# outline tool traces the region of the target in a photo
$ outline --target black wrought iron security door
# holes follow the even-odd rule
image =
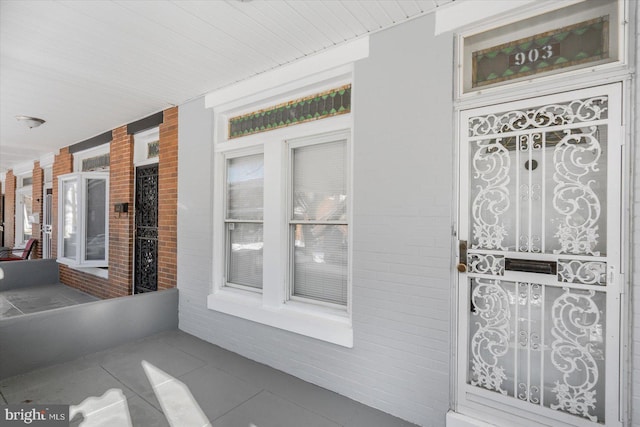
[[[135,264],[134,293],[152,292],[157,290],[158,252],[158,166],[155,164],[136,168],[135,228]]]

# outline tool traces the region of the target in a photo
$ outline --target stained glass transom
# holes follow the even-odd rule
[[[311,121],[348,113],[351,111],[351,84],[303,98],[298,99],[240,116],[229,119],[229,138],[231,139]]]
[[[529,37],[479,51],[473,52],[472,59],[472,88],[510,80],[516,78],[609,58],[609,16],[603,16],[598,18]]]
[[[147,146],[147,157],[148,159],[158,157],[159,155],[159,141],[152,141],[154,142],[150,142]]]
[[[96,156],[82,160],[82,172],[101,170],[109,167],[110,163],[110,155],[111,154],[107,153],[102,155]]]

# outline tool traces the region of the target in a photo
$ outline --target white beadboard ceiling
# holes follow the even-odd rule
[[[431,12],[440,6],[454,0],[292,0],[216,1],[156,0],[90,1],[0,0],[0,173],[63,147],[76,143],[217,89],[364,35],[378,31]],[[40,128],[28,129],[16,120],[17,115],[33,116],[47,120]]]

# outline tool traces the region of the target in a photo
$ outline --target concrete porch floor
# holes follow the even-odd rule
[[[170,425],[168,419],[173,421],[173,426],[188,427],[195,424],[190,420],[195,408],[200,407],[204,416],[215,427],[408,427],[414,425],[362,404],[206,342],[179,330],[164,332],[68,362],[40,369],[0,381],[0,403],[68,404],[77,406],[90,397],[100,397],[110,390],[122,390],[133,426],[149,427]],[[143,367],[143,361],[159,370],[161,380],[153,388]],[[78,414],[71,422],[72,426],[82,425],[84,419]],[[175,384],[184,384],[189,391],[176,391]],[[98,423],[93,425],[117,426],[117,424]],[[192,402],[188,396],[192,396],[197,405]]]
[[[98,298],[68,286],[59,284],[50,284],[12,289],[4,291],[0,291],[0,319],[18,316],[25,314],[33,313],[85,303],[100,300]]]

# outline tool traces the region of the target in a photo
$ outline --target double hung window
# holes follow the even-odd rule
[[[217,148],[215,157],[216,179],[214,200],[214,289],[208,300],[208,308],[345,346],[351,346],[353,337],[350,315],[350,117],[342,116],[322,123],[312,123],[247,137],[238,147],[234,141]]]
[[[223,223],[224,248],[219,252],[224,258],[222,287],[279,295],[282,301],[310,303],[345,311],[348,305],[349,222],[348,217],[348,138],[345,132],[284,140],[280,137],[257,145],[251,150],[232,151],[223,154],[224,184],[224,213],[220,216]],[[265,258],[274,261],[268,268],[264,268]],[[278,271],[280,265],[284,271]]]
[[[264,157],[261,153],[243,156],[226,158],[226,205],[225,209],[226,259],[226,282],[229,286],[253,290],[261,290],[263,286],[263,248],[264,244],[263,233],[264,183]]]
[[[351,202],[351,159],[353,62],[368,56],[368,38],[341,49],[341,55],[322,55],[210,94],[205,99],[206,106],[213,109],[214,120],[213,133],[213,243],[212,288],[207,300],[207,308],[346,347],[353,347],[353,331],[351,319]]]
[[[347,181],[347,139],[332,140],[326,142],[307,144],[290,143],[290,183],[292,204],[289,218],[291,257],[290,298],[295,299],[311,300],[346,307],[348,300],[348,258]]]

